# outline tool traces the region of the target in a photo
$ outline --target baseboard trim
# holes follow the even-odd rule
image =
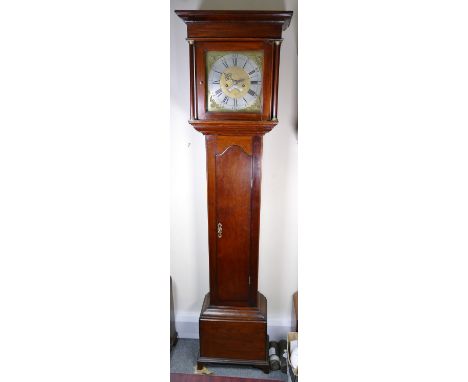
[[[178,333],[179,338],[199,339],[199,312],[179,312],[181,313],[176,313],[175,322],[176,329]],[[268,317],[267,324],[267,330],[270,340],[278,341],[278,340],[287,338],[287,333],[292,331],[291,319],[286,317]]]
[[[176,329],[180,338],[199,339],[199,322],[198,324],[199,317],[199,313],[191,313],[186,312],[182,313],[176,313],[175,322]]]

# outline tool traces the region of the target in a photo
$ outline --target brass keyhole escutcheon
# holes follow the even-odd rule
[[[219,222],[217,226],[218,238],[222,238],[222,224],[220,223]]]

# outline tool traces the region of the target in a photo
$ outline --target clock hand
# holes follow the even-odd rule
[[[241,89],[237,84],[232,84],[234,85],[230,85],[232,86],[228,88],[228,91],[231,92],[233,88],[236,88],[237,90],[242,91],[242,87]]]
[[[240,82],[244,82],[245,80],[245,78],[242,79],[235,80],[237,79],[232,79],[232,84],[228,89],[229,92],[231,92],[233,88],[235,88],[240,91],[244,90],[237,85]]]

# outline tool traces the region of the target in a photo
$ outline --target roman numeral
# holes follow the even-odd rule
[[[222,72],[220,72],[216,70],[213,69],[214,71],[215,72],[221,75],[222,75]]]
[[[256,69],[252,70],[252,71],[248,73],[249,76],[256,72]]]
[[[234,108],[237,108],[237,100],[235,97],[233,101],[234,101]]]
[[[217,89],[215,92],[215,95],[219,97],[222,93],[222,90],[221,89]]]
[[[246,106],[248,103],[248,102],[245,98],[244,96],[243,99],[245,103]]]
[[[223,65],[224,65],[227,69],[228,65],[224,57],[223,57],[221,61]]]
[[[212,84],[220,84],[220,81],[219,80],[216,80],[212,81]]]
[[[234,54],[232,59],[233,61],[234,66],[237,66],[237,61],[238,55],[236,54]]]
[[[256,81],[251,81],[251,84],[259,84],[257,83],[262,82],[260,81],[254,80]]]
[[[254,97],[258,96],[257,95],[255,92],[250,89],[248,90],[248,94],[249,94]]]
[[[229,99],[226,95],[222,102],[225,104],[229,103],[228,102],[228,98]]]

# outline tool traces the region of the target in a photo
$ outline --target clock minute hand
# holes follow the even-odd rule
[[[232,89],[235,88],[240,91],[242,91],[242,89],[237,85],[239,82],[243,82],[246,80],[244,79],[237,79],[239,80],[232,79],[233,83],[228,89],[228,90],[230,93]]]
[[[230,93],[232,89],[235,88],[240,91],[242,91],[242,89],[236,84],[232,84],[234,85],[230,85],[232,86],[228,88],[228,90]]]

